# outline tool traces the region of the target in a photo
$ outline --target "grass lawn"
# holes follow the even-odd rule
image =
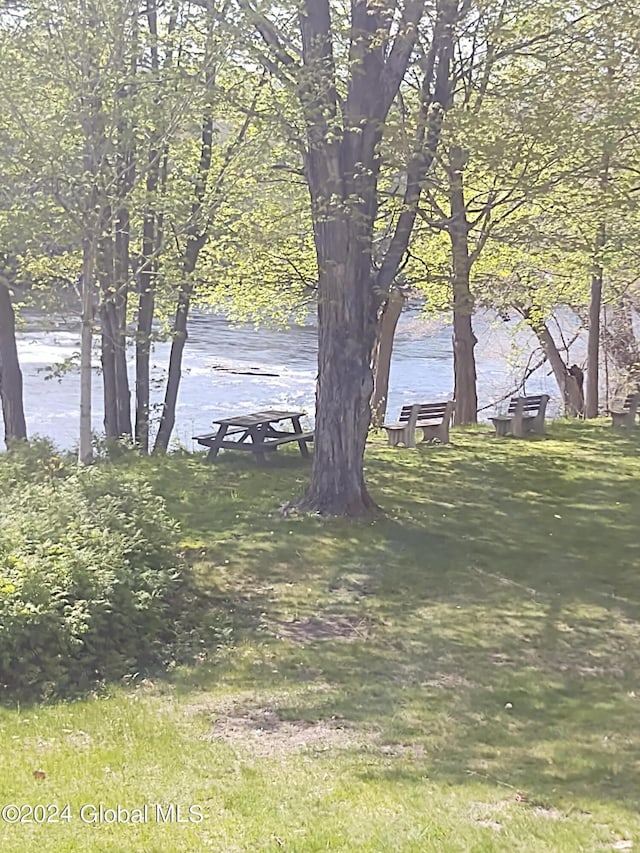
[[[203,650],[202,659],[151,681],[135,678],[101,696],[64,704],[0,710],[0,804],[70,804],[60,823],[0,823],[0,849],[6,853],[88,851],[275,851],[394,851],[576,851],[629,850],[640,847],[640,434],[615,433],[607,424],[553,424],[544,440],[497,439],[482,428],[452,431],[453,445],[390,449],[374,438],[367,454],[367,477],[386,515],[373,521],[348,522],[286,515],[277,509],[303,490],[310,464],[287,450],[262,469],[233,453],[206,467],[200,455],[139,461],[182,525],[183,546],[220,629],[220,647]],[[146,821],[92,822],[95,810],[82,805],[147,808]],[[201,806],[203,820],[188,821],[190,805]]]

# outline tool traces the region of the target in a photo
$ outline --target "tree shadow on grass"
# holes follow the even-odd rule
[[[635,694],[640,648],[640,609],[638,519],[640,514],[638,434],[615,434],[602,424],[557,425],[543,441],[505,441],[483,434],[452,433],[453,447],[420,447],[412,452],[373,446],[367,457],[367,476],[387,515],[375,520],[353,522],[278,515],[273,505],[303,485],[309,469],[285,458],[278,475],[241,466],[194,473],[200,492],[183,507],[206,552],[202,581],[243,611],[243,636],[254,641],[249,660],[233,657],[173,677],[177,689],[215,690],[220,685],[274,698],[277,714],[288,719],[343,719],[379,732],[380,741],[398,749],[397,767],[378,767],[369,773],[413,774],[402,746],[420,745],[431,777],[456,785],[478,776],[556,805],[600,799],[636,806],[640,761],[635,732],[639,698]],[[311,623],[346,624],[365,625],[363,636],[304,631]],[[215,482],[239,493],[212,503],[205,496]],[[252,502],[239,497],[250,481]],[[424,778],[424,767],[415,767],[416,782]]]

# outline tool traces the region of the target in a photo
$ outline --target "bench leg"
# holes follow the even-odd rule
[[[224,424],[219,427],[219,428],[208,450],[205,460],[208,463],[212,462],[216,457],[220,449],[220,446],[228,429],[228,425]]]
[[[387,432],[388,441],[388,445],[392,447],[397,446],[400,440],[401,436],[401,430],[392,430],[388,429]]]
[[[496,432],[496,436],[506,436],[511,426],[511,419],[502,418],[498,419],[492,419]]]
[[[514,437],[525,438],[525,428],[524,423],[522,417],[515,416],[512,420],[512,433]]]
[[[634,424],[632,420],[630,424],[629,413],[625,412],[611,412],[612,420],[612,425],[615,427],[627,427]]]
[[[299,440],[298,444],[302,457],[305,458],[309,457],[309,452],[307,444],[305,440]],[[303,432],[301,426],[299,417],[293,417],[292,420],[294,432],[299,433]]]

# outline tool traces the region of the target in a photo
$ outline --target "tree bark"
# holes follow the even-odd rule
[[[621,397],[640,389],[640,345],[635,335],[633,323],[633,307],[631,301],[625,296],[621,296],[607,313],[606,323],[602,331],[602,343],[607,357],[615,370],[615,383],[613,397]]]
[[[205,195],[208,175],[211,167],[214,120],[212,115],[208,114],[203,121],[201,137],[201,148],[196,187],[184,252],[183,271],[184,277],[179,289],[173,328],[173,335],[169,361],[167,381],[160,424],[154,447],[155,454],[167,452],[170,439],[175,423],[175,415],[178,393],[181,377],[181,366],[184,349],[188,336],[187,327],[190,305],[193,292],[193,274],[199,254],[207,239],[208,233],[206,227],[200,232],[201,225],[198,221]],[[208,85],[213,86],[212,79]]]
[[[455,0],[438,0],[432,43],[425,60],[417,130],[408,168],[403,210],[383,258],[373,258],[373,234],[378,205],[379,147],[387,117],[410,61],[426,4],[421,0],[407,0],[405,4],[352,2],[349,39],[349,73],[338,83],[333,51],[332,10],[330,0],[302,0],[299,17],[302,46],[302,67],[273,23],[252,8],[252,20],[267,49],[266,68],[280,70],[286,83],[294,78],[305,121],[307,140],[305,167],[310,196],[318,270],[318,371],[314,460],[310,484],[298,508],[327,515],[366,515],[376,508],[366,488],[363,471],[364,448],[370,419],[373,382],[371,365],[376,337],[377,313],[397,275],[408,246],[426,174],[435,156],[444,114],[450,103],[450,65],[454,23],[464,7]]]
[[[318,293],[318,375],[316,395],[316,418],[313,467],[310,485],[299,505],[300,509],[327,515],[359,516],[371,513],[376,507],[366,488],[363,470],[364,451],[371,413],[370,404],[373,387],[371,356],[376,336],[376,305],[373,298],[369,258],[362,248],[363,237],[356,219],[336,219],[323,223],[317,236],[320,271]]]
[[[468,239],[469,230],[464,193],[464,170],[467,159],[466,151],[457,146],[450,146],[448,167],[450,215],[447,230],[452,245],[453,335],[454,369],[454,395],[456,402],[454,423],[459,424],[477,423],[477,378],[474,348],[477,342],[473,329],[472,320],[474,301],[470,286],[470,261]]]
[[[146,455],[149,451],[150,403],[150,365],[151,339],[155,307],[155,295],[159,265],[158,261],[163,241],[163,215],[157,204],[158,191],[162,196],[166,187],[168,172],[168,147],[166,143],[161,157],[160,134],[156,129],[148,155],[146,185],[148,202],[144,212],[142,236],[141,256],[136,272],[138,300],[138,311],[136,337],[135,443]],[[154,3],[148,0],[145,11],[148,29],[152,38],[151,51],[151,65],[153,73],[158,77],[160,69],[160,56],[157,43],[158,35],[157,9]],[[170,39],[164,58],[164,69],[168,70],[174,62]],[[170,37],[176,24],[176,13],[175,8],[169,17],[168,32]]]
[[[596,259],[591,281],[589,309],[589,323],[587,347],[587,376],[585,417],[594,418],[598,416],[599,410],[599,358],[600,336],[600,320],[602,300],[603,278],[603,269],[597,259],[598,252],[604,247],[606,239],[605,223],[601,222],[598,228],[595,243],[595,249]]]
[[[579,417],[584,415],[584,396],[582,384],[582,374],[577,366],[568,367],[546,323],[534,320],[529,311],[522,311],[523,315],[539,340],[544,353],[551,367],[563,400],[565,417]]]
[[[80,464],[87,465],[91,463],[93,457],[92,442],[92,367],[91,363],[93,332],[93,295],[95,268],[94,249],[91,239],[87,237],[84,241],[83,252],[81,334],[80,367],[80,418],[78,459]]]
[[[390,370],[394,339],[396,328],[407,298],[400,288],[392,287],[378,314],[377,336],[373,356],[373,374],[374,388],[371,402],[372,426],[381,427],[385,420],[387,407]]]
[[[114,316],[112,299],[113,287],[114,246],[111,234],[105,234],[99,241],[96,256],[96,276],[100,285],[101,299],[99,311],[100,323],[100,332],[104,419],[103,421],[106,438],[111,439],[118,437],[117,394],[115,355],[115,339]],[[106,222],[111,222],[111,212],[109,208],[105,215]]]
[[[131,409],[131,397],[128,374],[126,342],[127,336],[127,311],[130,263],[130,219],[128,210],[123,204],[117,212],[115,223],[114,256],[114,292],[109,309],[112,319],[116,397],[117,437],[132,439]],[[125,192],[130,193],[132,180],[128,180]]]
[[[27,439],[27,433],[23,402],[23,383],[16,342],[15,329],[15,316],[8,287],[4,281],[0,281],[0,395],[4,424],[4,435],[7,448],[15,441]]]

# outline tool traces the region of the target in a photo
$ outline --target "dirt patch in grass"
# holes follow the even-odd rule
[[[351,616],[331,615],[324,615],[320,617],[313,617],[306,619],[290,621],[275,620],[272,624],[277,635],[281,639],[287,639],[300,644],[307,644],[325,640],[336,640],[346,642],[354,642],[369,638],[372,630],[372,619],[358,615]]]
[[[219,740],[243,746],[257,757],[276,757],[307,750],[324,751],[366,746],[370,744],[378,744],[379,734],[376,730],[356,727],[343,720],[335,719],[312,721],[283,719],[277,709],[269,707],[253,707],[239,706],[219,713],[213,722],[209,737],[213,740]]]

